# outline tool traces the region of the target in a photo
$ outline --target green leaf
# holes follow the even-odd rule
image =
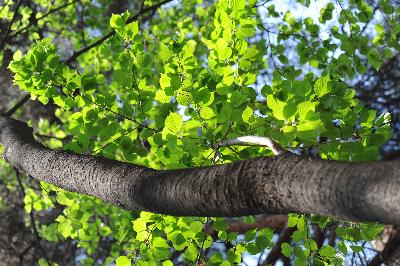
[[[281,251],[284,256],[289,258],[290,257],[292,253],[292,249],[290,245],[291,244],[286,243],[282,243],[281,247]]]
[[[204,106],[202,107],[201,107],[200,111],[200,115],[203,119],[207,120],[212,118],[215,117],[215,113],[214,112],[210,107]]]
[[[161,74],[160,81],[160,85],[162,89],[165,89],[171,86],[171,78],[166,74]]]
[[[275,98],[273,98],[275,97],[271,94],[267,96],[267,103],[268,107],[272,109],[274,117],[279,120],[287,120],[291,118],[296,112],[297,108],[295,104],[291,103],[286,103]]]
[[[203,223],[199,221],[195,221],[191,223],[190,227],[193,232],[197,233],[202,231],[203,229]]]
[[[66,238],[70,236],[72,232],[73,228],[69,221],[67,219],[67,221],[59,223],[58,226],[58,230],[63,237]]]
[[[361,252],[365,249],[361,246],[359,246],[351,245],[350,248],[351,248],[353,252],[357,253],[360,252]]]
[[[235,10],[242,10],[244,9],[246,4],[246,0],[232,0],[232,9]]]
[[[176,250],[182,250],[187,246],[187,242],[185,237],[182,233],[178,232],[178,233],[172,235],[170,239],[173,245]]]
[[[251,116],[252,118],[253,113],[253,109],[248,106],[246,106],[246,107],[242,114],[242,118],[244,122],[249,123]]]
[[[219,38],[216,43],[216,49],[218,56],[218,57],[220,60],[224,60],[230,58],[232,54],[232,50],[228,45],[228,44],[225,39],[221,38]]]
[[[331,258],[333,258],[336,254],[336,250],[332,247],[328,245],[327,246],[323,246],[319,251],[319,254],[324,257]]]
[[[244,222],[247,224],[251,224],[255,222],[254,216],[246,216],[244,217],[243,218]]]
[[[242,59],[251,59],[255,57],[259,52],[258,49],[252,47],[252,48],[247,49],[243,56],[242,55]]]
[[[326,77],[322,77],[319,79],[317,79],[315,83],[314,88],[315,93],[319,96],[322,96],[328,93],[329,91],[328,87],[328,83],[330,80],[329,76],[324,76]]]
[[[175,134],[181,131],[183,125],[183,121],[181,115],[176,113],[170,113],[167,117],[165,121],[165,127],[171,132]]]
[[[141,232],[147,230],[147,223],[145,219],[141,218],[138,218],[131,223],[133,223],[133,227],[134,231],[139,232]]]
[[[134,37],[139,33],[138,22],[139,21],[135,21],[130,23],[125,26],[125,38],[128,40],[134,40]]]
[[[158,101],[162,103],[169,103],[171,97],[166,95],[164,90],[159,90],[156,92],[155,99]]]
[[[131,266],[131,261],[128,257],[124,256],[119,256],[116,260],[116,266]]]
[[[319,103],[315,102],[305,101],[307,102],[303,102],[297,105],[297,108],[300,120],[301,119],[307,119],[307,114],[309,114],[309,112],[314,113],[317,105]]]
[[[176,98],[178,103],[184,106],[189,106],[190,104],[191,98],[189,93],[185,91],[179,91]]]
[[[190,261],[195,261],[197,257],[198,251],[198,250],[194,244],[189,244],[187,248],[184,253],[186,259],[188,259]]]
[[[298,217],[298,215],[296,214],[289,214],[288,217],[288,221],[287,226],[289,227],[293,227],[297,225]]]

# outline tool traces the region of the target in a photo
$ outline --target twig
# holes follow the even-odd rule
[[[3,114],[6,116],[10,116],[12,115],[30,99],[30,94],[25,95],[21,100],[20,100],[10,109],[5,113]]]
[[[16,17],[17,17],[20,6],[21,6],[22,0],[19,0],[17,4],[16,9],[13,15],[12,19],[9,24],[6,32],[3,39],[2,40],[0,44],[0,50],[3,50],[4,47],[10,33],[12,26],[15,21]]]
[[[204,244],[207,237],[206,233],[204,233],[200,250],[196,259],[196,264],[194,265],[199,265],[200,261],[204,248]],[[203,231],[204,231],[206,227],[210,220],[210,219],[208,216],[206,220],[206,225],[203,229]]]
[[[0,9],[0,13],[3,11],[6,6],[8,6],[8,4],[10,1],[11,0],[7,0],[7,2],[6,0],[4,4]]]
[[[65,65],[69,65],[76,60],[75,59],[84,53],[95,47],[99,45],[111,37],[116,33],[114,29],[96,41],[89,45],[79,50],[74,52],[72,56],[65,61]],[[155,5],[145,8],[142,9],[136,14],[127,20],[126,23],[128,23],[132,22],[136,20],[144,14],[148,12],[158,8],[163,5],[172,1],[173,0],[165,0]]]
[[[253,5],[253,7],[258,7],[263,6],[268,3],[272,1],[271,0],[267,0],[262,3]]]
[[[79,9],[78,7],[77,13],[79,13],[78,18],[78,23],[81,36],[81,40],[84,46],[88,45],[87,44],[85,38],[85,27],[84,16],[83,11],[84,13],[84,7],[81,0],[78,0],[79,4]]]
[[[41,251],[43,254],[45,259],[49,266],[51,263],[43,247],[42,246],[40,241],[42,240],[37,230],[35,220],[33,213],[33,211],[32,210],[29,214],[33,230],[36,237],[38,246]],[[25,198],[26,194],[21,178],[20,173],[18,169],[14,167],[14,169],[17,179],[23,198]]]
[[[362,35],[367,28],[370,23],[373,19],[374,16],[376,12],[379,8],[379,3],[374,9],[372,15],[371,14],[371,19],[368,20],[362,29],[359,33],[358,35],[360,35],[358,36]]]
[[[78,0],[74,0],[74,1],[69,2],[53,9],[50,9],[47,13],[31,22],[29,24],[13,33],[14,34],[10,35],[11,38],[14,37],[22,32],[23,32],[27,29],[33,25],[37,24],[38,21],[43,19],[50,15],[51,14],[56,12],[68,6],[77,2],[78,2]]]
[[[329,239],[328,241],[328,245],[332,246],[333,247],[337,246],[336,245],[336,233],[335,228],[332,228],[330,231]]]
[[[272,139],[268,137],[252,136],[242,136],[244,137],[239,137],[232,139],[227,140],[223,140],[215,144],[214,147],[219,148],[219,147],[234,146],[234,145],[241,146],[264,146],[270,148],[274,154],[275,155],[281,155],[287,153],[287,151],[286,150],[282,148],[282,146]]]

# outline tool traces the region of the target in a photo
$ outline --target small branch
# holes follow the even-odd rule
[[[42,246],[40,242],[42,240],[37,230],[35,220],[32,209],[30,213],[29,212],[30,219],[35,236],[36,236],[38,247],[41,251],[49,266],[51,263],[48,257],[46,252]],[[21,178],[20,173],[18,169],[14,167],[14,169],[17,179],[23,198],[25,198],[26,194]]]
[[[206,232],[203,237],[201,246],[196,259],[196,264],[194,265],[200,265],[200,261],[203,254],[204,248],[204,244],[207,237]],[[206,224],[205,222],[206,226],[207,226],[210,221],[210,219],[208,216],[206,219]],[[205,226],[203,230],[205,230],[206,227]]]
[[[313,231],[313,238],[316,242],[317,243],[317,247],[320,248],[322,247],[325,240],[325,230],[322,230],[320,226],[318,224],[314,224],[312,225]]]
[[[45,14],[34,20],[24,27],[16,31],[12,34],[9,36],[12,38],[25,31],[29,28],[34,25],[37,25],[37,22],[45,18],[51,14],[56,12],[64,8],[77,2],[79,1],[77,0],[73,0],[73,1],[66,3],[60,6],[53,9],[51,9]]]
[[[10,22],[6,32],[3,39],[2,40],[0,44],[0,52],[4,48],[9,35],[13,24],[14,23],[16,18],[18,14],[18,12],[22,2],[22,0],[19,0],[17,4],[16,9],[13,16],[11,21]]]
[[[20,100],[9,110],[3,115],[7,116],[11,116],[12,115],[30,99],[30,94],[25,95],[21,100]]]
[[[75,61],[76,58],[95,47],[101,44],[108,39],[113,36],[116,32],[113,30],[108,33],[96,41],[89,45],[79,50],[74,52],[72,56],[65,61],[65,64],[68,65]],[[144,14],[148,12],[156,9],[163,5],[172,1],[173,0],[165,0],[155,5],[145,8],[142,9],[136,14],[127,20],[126,23],[128,23],[132,22],[136,20]]]
[[[361,36],[367,28],[370,23],[373,19],[374,16],[376,12],[379,8],[379,3],[374,9],[370,19],[367,21],[362,29],[359,33],[358,35]]]
[[[330,231],[329,239],[328,241],[328,245],[329,245],[333,247],[337,246],[336,245],[336,232],[335,228],[332,228]]]
[[[296,229],[296,227],[288,227],[282,231],[277,241],[270,251],[262,265],[274,265],[280,258],[285,256],[281,253],[281,245],[286,242],[289,242],[292,235]]]
[[[232,139],[227,140],[223,140],[219,142],[214,145],[215,148],[230,146],[264,146],[270,148],[274,154],[275,155],[281,155],[287,153],[287,151],[280,146],[281,145],[269,137],[251,136],[242,136],[244,137],[239,137]]]

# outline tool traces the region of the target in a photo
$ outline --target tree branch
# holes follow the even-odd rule
[[[398,194],[400,187],[400,178],[399,161],[353,162],[329,161],[291,154],[286,154],[270,157],[261,157],[214,166],[172,170],[156,170],[133,164],[125,163],[101,157],[82,155],[66,151],[50,149],[35,141],[31,129],[24,123],[8,117],[0,116],[0,141],[5,149],[4,155],[6,160],[15,167],[26,172],[38,180],[42,180],[64,189],[97,197],[106,202],[128,210],[144,210],[159,213],[183,216],[219,216],[228,217],[272,213],[310,213],[344,219],[379,222],[387,224],[400,224],[400,198]]]
[[[281,251],[281,245],[286,242],[289,242],[292,235],[296,229],[296,227],[288,227],[283,230],[279,236],[278,240],[272,248],[266,258],[262,265],[274,265],[280,258],[284,256]]]
[[[49,259],[45,250],[41,244],[41,240],[42,240],[40,236],[36,226],[36,222],[33,213],[33,211],[32,211],[28,213],[30,214],[29,215],[33,230],[34,234],[35,235],[37,240],[37,244],[43,255],[46,261],[50,266],[51,264],[51,263]],[[17,179],[23,198],[25,198],[26,194],[24,187],[22,183],[21,177],[18,169],[16,168],[14,168],[14,169]]]
[[[399,265],[400,261],[400,232],[398,227],[389,225],[385,227],[379,240],[371,241],[372,246],[374,247],[377,252],[376,256],[372,260],[368,262],[368,266],[373,266],[382,265],[383,261],[388,265]]]
[[[268,137],[252,136],[244,136],[242,137],[238,137],[233,139],[223,140],[215,144],[214,147],[216,149],[220,147],[229,146],[239,145],[240,146],[250,146],[248,145],[264,146],[270,148],[275,155],[281,155],[287,152],[287,151],[282,148],[277,142],[272,139]]]
[[[96,41],[85,47],[79,50],[74,52],[72,56],[66,60],[65,61],[65,65],[69,65],[76,60],[76,58],[85,53],[91,49],[99,45],[111,37],[116,33],[114,29]],[[136,20],[144,14],[151,11],[156,9],[167,3],[171,2],[173,0],[165,0],[161,2],[152,6],[146,8],[142,8],[138,13],[131,17],[125,23],[129,23]]]
[[[30,99],[30,94],[25,95],[23,98],[22,98],[10,109],[4,114],[7,116],[11,116],[21,107]]]
[[[12,19],[9,24],[6,32],[0,44],[0,52],[4,48],[9,35],[13,24],[14,23],[16,18],[18,14],[19,9],[22,3],[22,0],[19,0],[17,3],[16,8],[13,15]]]
[[[30,27],[37,24],[37,22],[45,18],[51,14],[56,12],[64,8],[77,2],[79,1],[77,0],[73,0],[73,1],[66,3],[55,8],[51,8],[47,13],[34,20],[24,27],[14,32],[10,35],[10,38],[12,38],[18,35],[26,30]]]

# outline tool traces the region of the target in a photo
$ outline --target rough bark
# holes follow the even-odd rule
[[[237,216],[267,213],[311,213],[353,220],[372,221],[390,224],[400,224],[400,198],[398,194],[400,187],[400,172],[398,168],[398,160],[379,162],[352,162],[326,161],[314,158],[287,154],[267,158],[263,157],[216,166],[173,170],[156,170],[137,165],[111,160],[106,158],[78,154],[60,150],[51,150],[36,142],[32,135],[32,131],[26,124],[4,116],[0,116],[0,141],[5,147],[5,157],[8,162],[39,180],[43,180],[65,189],[94,196],[107,202],[129,210],[143,210],[173,215],[218,216]]]

